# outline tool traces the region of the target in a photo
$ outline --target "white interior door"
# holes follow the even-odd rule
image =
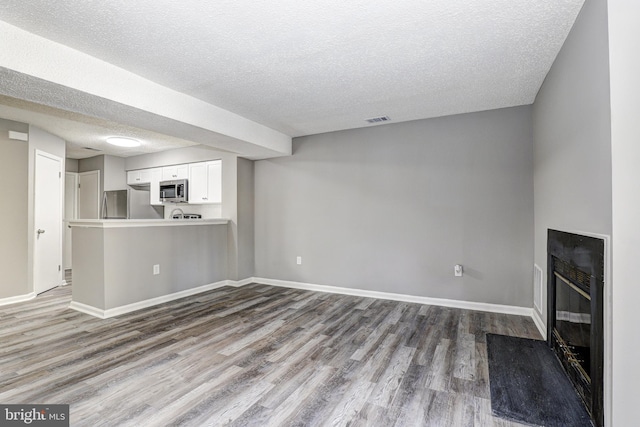
[[[77,219],[77,211],[78,205],[77,201],[78,193],[78,174],[71,172],[65,172],[65,194],[64,192],[65,203],[64,216],[65,220]],[[65,225],[64,228],[64,250],[63,263],[65,271],[72,268],[72,256],[71,258],[72,249],[71,245],[72,241],[71,235],[72,231],[71,228]]]
[[[79,183],[78,196],[78,219],[100,219],[100,171],[96,170],[96,171],[83,172],[78,174]]]
[[[34,291],[38,294],[57,286],[62,283],[62,217],[63,210],[62,159],[36,149],[35,168],[34,211]]]

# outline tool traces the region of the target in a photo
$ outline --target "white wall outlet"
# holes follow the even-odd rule
[[[455,277],[462,277],[463,275],[463,266],[459,264],[454,266],[454,273]]]
[[[296,259],[296,263],[297,265],[301,265],[302,263],[302,258],[301,256],[297,256]]]
[[[159,275],[160,273],[160,266],[159,264],[155,264],[154,266],[153,264],[153,275]]]

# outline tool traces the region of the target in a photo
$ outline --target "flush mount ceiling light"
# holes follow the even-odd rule
[[[141,145],[140,141],[137,140],[132,138],[124,137],[109,137],[105,140],[110,144],[121,147],[136,147]]]

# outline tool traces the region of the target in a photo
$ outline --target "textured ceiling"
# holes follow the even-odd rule
[[[10,24],[118,66],[160,84],[192,96],[294,137],[368,125],[364,119],[387,114],[395,122],[514,106],[531,104],[585,0],[431,0],[277,1],[219,0],[211,3],[198,0],[112,0],[104,2],[62,0],[51,3],[38,0],[3,0],[0,4],[0,19]]]

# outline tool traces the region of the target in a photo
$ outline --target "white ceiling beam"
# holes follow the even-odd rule
[[[91,56],[0,21],[0,39],[4,41],[0,52],[0,66],[21,75],[22,87],[17,89],[13,81],[0,80],[0,93],[14,97],[18,91],[29,100],[53,107],[88,115],[98,110],[105,110],[104,103],[112,104],[111,112],[138,110],[148,117],[140,126],[155,131],[166,128],[168,122],[179,123],[181,127],[192,128],[200,133],[198,142],[238,153],[251,158],[291,155],[291,137],[275,130],[193,97],[158,84]],[[96,104],[103,104],[98,109],[87,105],[86,111],[77,111],[93,99]],[[70,88],[68,94],[52,88]],[[51,83],[46,91],[42,91],[43,82]],[[110,120],[118,119],[112,113],[110,117],[98,117]],[[158,127],[154,127],[154,117],[158,119]],[[127,117],[122,113],[122,121],[127,122]]]

